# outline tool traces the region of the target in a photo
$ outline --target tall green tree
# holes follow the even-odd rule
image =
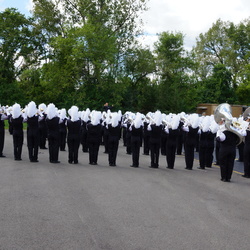
[[[146,10],[146,0],[141,0],[131,1],[123,0],[119,1],[111,0],[106,1],[102,0],[60,0],[56,1],[50,0],[34,0],[34,16],[36,19],[36,25],[41,31],[47,40],[44,47],[45,62],[42,67],[41,84],[48,96],[54,97],[54,100],[57,104],[59,96],[63,93],[68,96],[65,99],[74,97],[75,102],[80,105],[90,105],[94,108],[102,106],[104,102],[109,101],[119,106],[121,102],[123,89],[120,83],[123,66],[123,62],[129,47],[135,43],[135,36],[139,34],[140,28],[137,21],[140,12]],[[60,90],[54,96],[55,90]]]
[[[188,91],[191,91],[192,87],[191,74],[191,70],[193,66],[193,63],[191,58],[185,50],[183,46],[184,35],[180,32],[175,33],[169,32],[164,32],[159,35],[159,39],[155,45],[155,51],[157,55],[158,79],[158,85],[159,83],[158,92],[158,108],[167,112],[179,112],[184,110],[186,111],[193,108],[187,106]]]
[[[30,18],[27,18],[15,9],[11,8],[0,13],[0,97],[1,103],[12,103],[18,101],[22,98],[22,94],[17,83],[18,78],[23,71],[31,64],[34,62],[35,53],[34,52],[38,44],[34,41],[32,29],[32,22]]]
[[[236,93],[238,87],[242,81],[243,72],[246,65],[250,64],[250,19],[247,19],[241,22],[237,25],[231,22],[224,22],[219,19],[212,26],[206,33],[200,34],[197,40],[196,46],[194,48],[194,52],[196,55],[196,60],[199,65],[198,70],[195,72],[201,81],[206,81],[213,73],[215,66],[220,64],[225,66],[230,73],[231,77],[231,86]]]

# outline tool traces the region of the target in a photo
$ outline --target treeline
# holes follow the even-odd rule
[[[0,101],[1,105],[11,105],[17,102],[24,105],[32,100],[38,103],[53,103],[59,108],[68,108],[74,104],[81,108],[100,109],[106,101],[116,109],[145,112],[159,109],[164,112],[193,112],[198,103],[226,103],[250,105],[250,18],[237,24],[217,20],[206,33],[200,34],[192,51],[186,51],[184,47],[184,33],[167,31],[160,34],[153,51],[140,45],[136,37],[143,33],[139,14],[147,9],[145,0],[128,1],[124,0],[117,1],[89,0],[72,1],[34,0],[34,8],[31,17],[26,17],[15,9],[7,9],[0,13]]]

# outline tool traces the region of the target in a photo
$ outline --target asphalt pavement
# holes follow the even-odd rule
[[[197,169],[199,163],[197,158],[194,162],[194,167],[192,171],[185,169],[184,155],[177,156],[174,170],[166,169],[166,156],[160,156],[160,169],[149,169],[150,157],[140,154],[140,168],[131,168],[131,155],[127,155],[125,148],[120,141],[116,167],[109,167],[108,162],[108,155],[103,153],[104,147],[100,146],[98,165],[88,165],[88,153],[79,152],[79,164],[68,164],[68,151],[60,152],[59,156],[60,164],[49,163],[48,150],[39,150],[39,163],[29,163],[26,140],[23,147],[22,161],[14,161],[12,138],[6,130],[6,137],[4,151],[6,158],[0,158],[0,250],[18,249],[23,250],[100,250],[126,250],[209,249],[248,250],[250,245],[249,220],[250,198],[249,194],[250,180],[242,177],[240,171],[234,172],[230,183],[220,182],[220,169],[214,165],[211,169],[201,170]]]

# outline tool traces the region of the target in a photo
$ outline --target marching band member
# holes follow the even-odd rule
[[[23,124],[24,120],[23,113],[22,113],[20,105],[16,103],[16,104],[13,105],[12,109],[12,113],[10,118],[10,122],[12,125],[13,131],[12,135],[13,137],[14,155],[14,159],[17,161],[23,160],[21,158],[23,142],[24,141]]]
[[[167,135],[165,131],[164,132],[164,127],[167,125],[163,124],[163,127],[161,137],[161,146],[160,144],[161,155],[167,156],[166,155],[166,149]],[[171,119],[172,113],[170,113],[167,117],[167,115],[163,113],[162,116],[162,120]]]
[[[226,122],[224,118],[221,118],[221,120],[219,123],[219,129],[216,136],[216,139],[220,141],[219,160],[220,164],[221,176],[221,181],[226,182],[230,182],[234,166],[234,162],[236,154],[236,146],[238,139],[238,138],[237,134],[227,129],[226,130],[225,122]],[[243,131],[238,130],[238,133],[241,133],[243,136]]]
[[[44,103],[40,103],[42,104],[39,104],[38,108],[40,112],[41,112],[44,117],[44,119],[39,120],[38,124],[39,126],[39,133],[40,137],[39,141],[40,149],[47,149],[46,145],[47,133],[46,116],[47,116],[46,112],[46,108],[47,108],[45,104]]]
[[[102,115],[103,119],[102,117],[102,124],[103,136],[104,152],[106,154],[108,154],[108,139],[109,133],[107,127],[107,122],[109,118],[110,111],[106,113],[105,110]]]
[[[34,101],[32,101],[28,104],[26,114],[27,112],[27,118],[24,120],[27,121],[27,143],[28,147],[29,155],[30,162],[38,162],[38,158],[39,138],[39,126],[38,124],[39,120],[43,119],[43,117],[39,115],[38,116],[38,111],[36,105]]]
[[[163,127],[162,124],[162,115],[160,111],[156,111],[154,115],[153,121],[148,125],[148,131],[150,131],[150,137],[149,141],[150,145],[150,149],[151,165],[148,167],[153,168],[158,168],[159,166],[159,156],[160,150],[161,136]]]
[[[81,121],[82,121],[81,126],[81,142],[80,140],[82,147],[82,151],[86,153],[88,152],[87,135],[87,125],[90,121],[90,117],[89,119],[90,114],[90,110],[88,107],[86,110],[82,112],[81,117],[82,118]]]
[[[175,159],[176,155],[177,142],[179,133],[180,133],[179,125],[180,121],[180,116],[178,115],[173,115],[172,119],[171,120],[167,126],[166,124],[165,131],[165,132],[168,136],[166,143],[166,152],[167,168],[172,169],[174,168]]]
[[[199,128],[199,118],[198,114],[191,114],[189,117],[189,122],[184,124],[183,129],[186,132],[184,141],[185,157],[186,168],[187,170],[191,170],[193,169],[194,155],[194,150],[196,143],[196,136],[198,132]]]
[[[139,113],[137,113],[136,116],[129,129],[131,132],[131,143],[132,161],[132,165],[129,166],[132,167],[138,168],[139,166],[139,161],[140,149],[142,142],[143,127],[142,122],[142,115]]]
[[[87,129],[88,133],[87,134],[87,138],[89,150],[89,164],[93,165],[97,165],[98,159],[98,154],[101,141],[101,136],[102,126],[100,122],[101,121],[101,117],[102,115],[100,111],[96,111],[92,114],[90,123],[87,124]]]
[[[7,120],[8,118],[7,114],[5,112],[4,107],[1,107],[0,105],[0,157],[5,157],[5,155],[3,155],[4,142],[5,138],[5,125],[4,120]]]
[[[244,163],[244,173],[241,177],[250,178],[250,130],[249,126],[250,122],[250,114],[246,114],[248,115],[245,117],[245,121],[249,124],[248,125],[246,129],[244,134],[245,138],[244,143],[245,143],[244,148],[244,157],[243,155]]]
[[[150,135],[150,131],[147,130],[148,124],[149,126],[149,122],[147,118],[148,114],[149,115],[148,113],[145,117],[143,124],[143,154],[145,155],[149,155],[149,143]]]
[[[215,121],[213,116],[211,116],[211,123],[209,129],[208,137],[207,138],[207,144],[206,161],[206,166],[207,168],[211,168],[212,167],[213,159],[213,154],[215,146],[215,142],[216,134],[219,128],[218,124]]]
[[[68,131],[67,137],[68,153],[68,163],[73,164],[71,163],[78,164],[78,155],[81,139],[81,121],[79,117],[78,111],[78,107],[76,106],[72,106],[68,111],[68,113],[70,117],[66,122]]]
[[[119,120],[120,118],[118,114],[119,113],[112,113],[112,117],[110,122],[108,125],[109,136],[108,141],[108,155],[109,165],[114,167],[115,165],[116,167],[116,161],[119,143],[120,135],[120,129],[121,125],[119,124]]]
[[[66,121],[67,121],[66,110],[65,108],[64,108],[59,111],[59,117],[61,122],[59,123],[59,127],[60,143],[60,147],[59,145],[60,151],[65,151],[66,145],[67,130]]]
[[[211,122],[211,117],[209,116],[205,116],[202,121],[199,132],[200,136],[198,137],[200,138],[199,145],[199,159],[200,167],[199,165],[198,169],[205,169],[205,167],[211,167],[213,158],[214,142],[215,134],[212,134],[209,128],[210,128]]]
[[[60,138],[59,129],[59,125],[60,119],[58,115],[57,110],[54,104],[52,103],[50,104],[49,104],[46,111],[47,115],[46,119],[46,123],[48,130],[48,135],[49,155],[49,159],[50,163],[60,163],[59,159],[58,161],[59,154]]]

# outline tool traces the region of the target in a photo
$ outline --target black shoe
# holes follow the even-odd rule
[[[171,169],[173,169],[173,167],[168,167],[170,166],[166,167],[166,168]]]
[[[53,161],[50,163],[60,163],[60,161]]]
[[[3,157],[1,158],[7,157],[5,155],[1,154],[0,157]]]
[[[71,164],[74,162],[69,160],[68,159],[68,163]]]
[[[157,169],[159,167],[155,166],[149,166],[149,168],[152,168]]]
[[[21,161],[23,159],[19,158],[15,158],[16,161]]]
[[[242,177],[246,178],[250,178],[250,176],[248,175],[244,175],[246,174],[242,175]]]
[[[30,160],[30,162],[40,162],[37,160]]]
[[[226,179],[222,178],[221,179],[222,182],[226,182]]]
[[[191,170],[193,169],[191,168],[187,168],[187,167],[184,169]]]

